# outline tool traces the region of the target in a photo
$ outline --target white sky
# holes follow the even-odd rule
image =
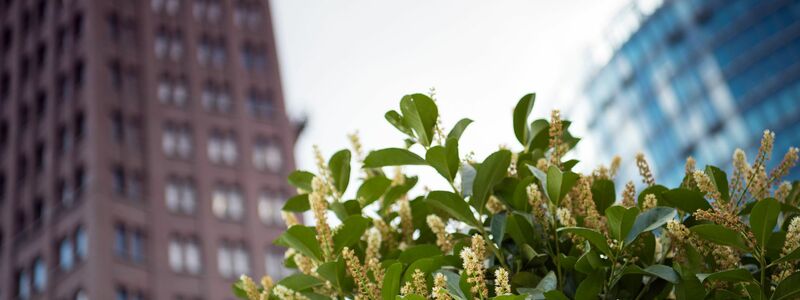
[[[563,83],[581,70],[587,45],[602,39],[607,24],[626,0],[501,1],[427,0],[382,1],[374,0],[271,0],[285,100],[291,117],[309,116],[309,124],[299,140],[295,151],[298,168],[315,170],[311,145],[318,144],[326,155],[349,145],[346,135],[358,130],[367,150],[402,145],[402,135],[384,120],[383,115],[389,109],[398,109],[399,100],[403,95],[435,88],[445,127],[449,129],[459,118],[468,117],[475,120],[461,140],[461,149],[474,149],[479,161],[501,144],[516,146],[511,125],[511,112],[516,101],[526,93],[537,92],[537,101],[532,116],[546,117],[550,108],[566,109],[568,95],[578,92],[576,88]],[[572,120],[577,123],[588,120]]]

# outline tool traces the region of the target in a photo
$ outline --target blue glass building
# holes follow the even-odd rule
[[[732,151],[738,147],[745,149],[751,162],[757,150],[762,133],[766,128],[776,132],[776,143],[771,166],[778,162],[789,147],[800,145],[800,1],[796,0],[700,0],[672,1],[666,0],[646,16],[640,14],[640,20],[625,40],[616,47],[606,65],[594,71],[583,86],[583,95],[573,110],[586,110],[585,115],[589,116],[582,153],[593,152],[595,158],[607,161],[617,152],[630,161],[638,151],[644,151],[658,180],[668,184],[676,184],[684,176],[684,163],[687,156],[696,157],[699,168],[709,163],[730,170]],[[620,175],[628,179],[635,177],[634,168],[625,168]]]

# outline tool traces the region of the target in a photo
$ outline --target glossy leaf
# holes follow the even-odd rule
[[[301,225],[296,225],[289,228],[276,239],[275,244],[292,248],[306,256],[320,261],[322,257],[322,251],[316,239],[316,232],[314,228]]]
[[[400,148],[388,148],[370,152],[364,160],[364,168],[375,168],[387,166],[418,165],[426,165],[427,163],[423,158],[408,150]]]
[[[547,194],[552,202],[557,206],[559,205],[561,200],[572,188],[576,183],[579,177],[577,174],[570,172],[561,172],[556,166],[550,166],[547,171],[547,179],[546,186]]]
[[[506,176],[511,158],[511,152],[507,150],[500,150],[487,157],[477,170],[473,185],[473,192],[469,202],[479,211],[483,211],[485,204],[495,185],[501,181]]]
[[[473,121],[473,120],[466,118],[462,118],[464,119],[459,120],[450,131],[447,136],[446,138],[449,139],[455,139],[456,141],[460,140],[460,138],[463,134],[466,129]]]
[[[636,265],[630,265],[624,269],[623,274],[639,274],[653,276],[663,279],[671,283],[676,284],[680,282],[680,276],[675,270],[668,266],[662,265],[656,264],[658,265],[651,265],[643,269]]]
[[[335,287],[340,290],[351,290],[354,285],[353,279],[348,275],[344,258],[339,258],[338,260],[334,261],[327,262],[322,264],[317,268],[317,272],[321,278],[330,282]]]
[[[277,282],[278,285],[282,285],[290,289],[297,291],[303,291],[310,288],[324,284],[321,280],[313,276],[298,273],[289,276],[282,279]]]
[[[334,186],[338,192],[343,194],[346,190],[349,184],[351,165],[350,167],[351,157],[351,152],[346,149],[336,152],[330,159],[328,164],[333,182]]]
[[[693,213],[700,209],[704,210],[712,207],[705,198],[703,193],[701,192],[684,188],[671,189],[673,190],[666,191],[661,194],[667,204],[684,212]]]
[[[529,245],[533,243],[533,235],[534,229],[529,221],[523,216],[517,213],[513,213],[508,215],[506,219],[505,230],[508,235],[520,246],[525,245]]]
[[[397,129],[403,133],[409,136],[413,136],[413,133],[406,123],[402,116],[396,111],[390,109],[384,116],[387,121]]]
[[[697,274],[698,279],[702,282],[709,281],[717,281],[742,282],[753,281],[754,279],[753,275],[745,269],[740,268],[711,273],[705,273]]]
[[[425,202],[434,207],[446,212],[452,217],[475,227],[482,225],[475,217],[466,201],[454,193],[445,191],[433,191],[428,194]]]
[[[306,211],[310,209],[310,204],[308,200],[308,194],[300,194],[288,199],[282,208],[283,211],[296,212],[302,212]]]
[[[333,237],[334,252],[339,252],[345,247],[349,247],[358,242],[366,230],[372,223],[370,219],[358,215],[354,215],[347,218],[343,223],[341,228],[337,230]]]
[[[616,193],[614,184],[611,180],[605,179],[598,179],[593,182],[591,188],[592,198],[595,203],[597,210],[602,214],[604,214],[607,208],[614,204],[615,200],[616,202],[615,195]]]
[[[513,127],[516,138],[523,146],[527,146],[531,138],[527,122],[527,118],[531,111],[535,102],[535,94],[527,94],[519,100],[513,112]]]
[[[633,226],[639,211],[636,207],[627,208],[615,205],[610,207],[605,210],[608,226],[612,236],[616,239],[621,240],[628,234]]]
[[[386,270],[383,281],[381,291],[381,298],[384,300],[391,300],[395,299],[395,296],[400,294],[401,278],[403,270],[403,264],[398,262],[389,266]]]
[[[761,249],[765,249],[773,230],[777,223],[781,205],[775,198],[768,198],[758,201],[754,206],[750,215],[750,223],[751,229],[756,239],[758,245]]]
[[[727,180],[727,176],[724,171],[723,171],[717,167],[713,166],[706,166],[705,172],[712,181],[716,187],[720,194],[723,200],[728,201],[730,200],[729,189]]]
[[[793,299],[797,299],[800,295],[800,272],[795,272],[795,273],[784,279],[779,283],[773,294],[771,299],[776,300]]]
[[[745,251],[749,250],[741,234],[737,232],[720,225],[714,224],[699,224],[701,225],[696,225],[690,228],[690,231],[696,234],[702,238],[715,243],[723,245],[731,246],[740,250]]]
[[[382,175],[378,175],[365,179],[362,184],[359,188],[356,194],[356,197],[368,205],[378,199],[387,191],[391,184],[391,180],[386,177]]]
[[[598,270],[592,274],[582,281],[580,283],[575,293],[575,300],[594,300],[598,299],[598,296],[602,291],[605,278],[605,270]]]
[[[412,131],[416,134],[417,140],[422,146],[429,146],[433,138],[433,132],[438,116],[438,108],[431,98],[423,94],[413,94],[405,96],[401,99],[400,106],[404,121]]]
[[[666,207],[654,207],[638,215],[625,239],[625,245],[631,244],[640,233],[653,230],[665,224],[670,220],[674,219],[677,215],[677,211],[675,209]]]
[[[607,255],[611,256],[611,250],[607,242],[607,239],[600,233],[594,230],[588,228],[576,227],[563,227],[558,229],[558,232],[568,233],[572,233],[580,236],[586,239],[596,248],[600,251]]]
[[[405,264],[410,264],[418,260],[431,257],[438,256],[443,254],[441,250],[434,244],[424,244],[420,245],[412,246],[403,251],[398,258],[399,261]]]
[[[296,170],[288,175],[288,182],[292,185],[298,188],[302,189],[306,191],[312,191],[311,182],[314,177],[313,173],[306,171]]]

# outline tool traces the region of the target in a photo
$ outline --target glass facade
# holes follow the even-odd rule
[[[650,15],[643,17],[638,27],[625,42],[619,45],[607,64],[592,74],[583,86],[583,94],[579,102],[590,118],[581,151],[590,151],[598,160],[609,161],[612,155],[619,154],[631,160],[639,150],[646,154],[658,180],[669,185],[677,184],[684,176],[684,163],[687,156],[696,157],[699,168],[709,163],[730,171],[732,153],[736,147],[744,148],[751,159],[755,156],[763,130],[768,129],[776,132],[776,144],[769,170],[781,159],[788,147],[800,145],[800,1],[784,0],[721,0],[689,0],[685,1],[666,1]],[[635,168],[626,168],[619,173],[622,179],[635,178]],[[793,179],[799,178],[796,171]]]

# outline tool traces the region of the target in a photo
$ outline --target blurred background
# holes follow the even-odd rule
[[[446,128],[465,116],[474,120],[462,139],[462,148],[474,150],[478,161],[502,145],[515,146],[510,117],[513,106],[526,93],[537,92],[534,118],[547,118],[551,109],[560,109],[582,141],[572,155],[582,161],[576,168],[586,173],[617,154],[624,158],[618,186],[628,180],[638,181],[633,156],[639,151],[646,153],[657,180],[669,185],[680,181],[686,156],[729,170],[733,150],[741,146],[753,158],[764,129],[776,131],[775,163],[790,146],[800,145],[800,0],[724,0],[484,1],[151,0],[0,0],[0,299],[231,299],[229,285],[241,274],[283,276],[283,250],[271,244],[284,227],[279,208],[294,192],[284,178],[295,168],[315,170],[312,144],[328,155],[349,145],[346,134],[358,132],[366,149],[402,145],[402,136],[382,118],[407,93],[434,91]]]

